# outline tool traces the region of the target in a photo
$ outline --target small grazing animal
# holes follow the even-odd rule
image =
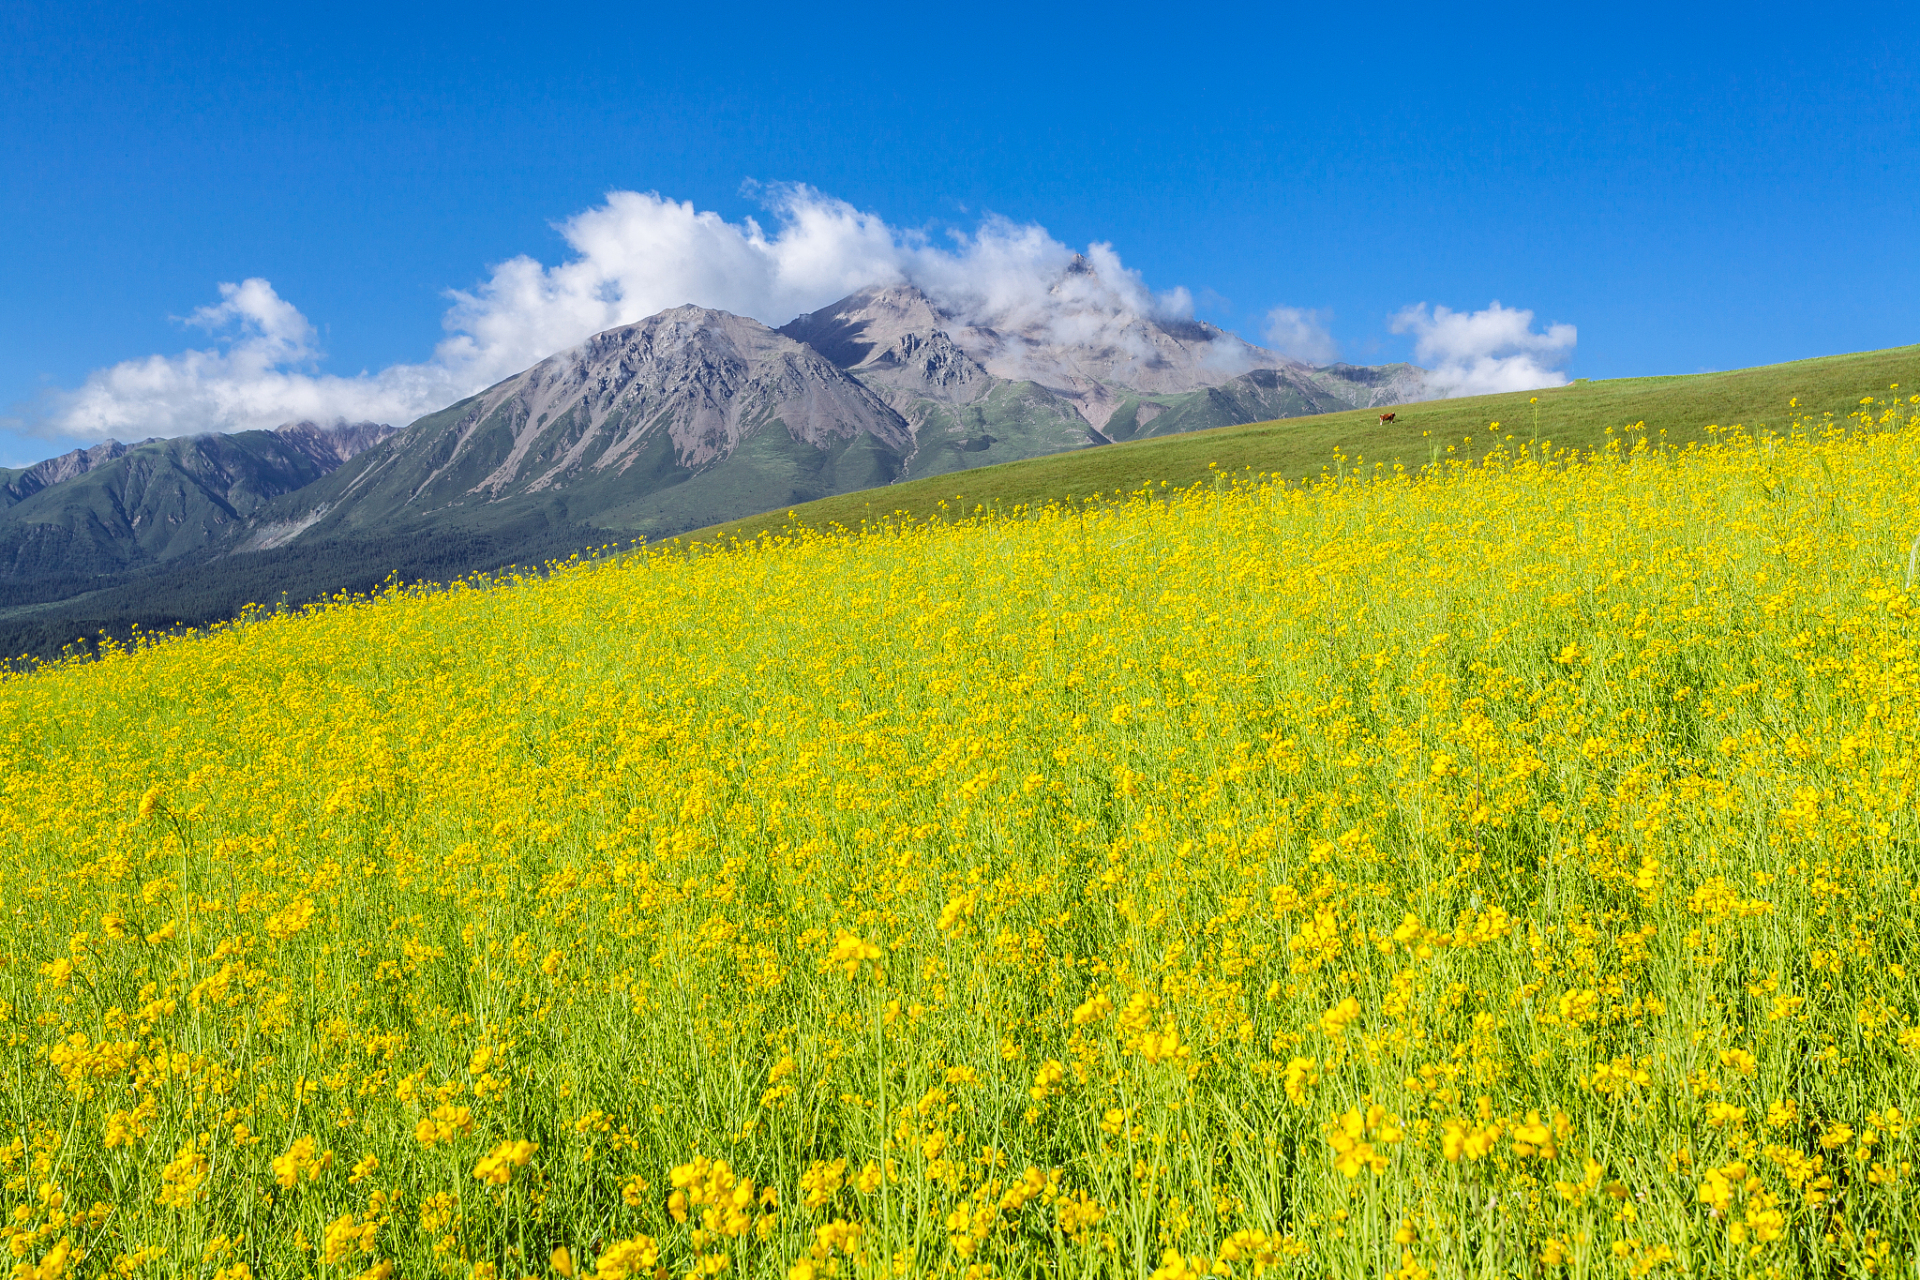
[[[1394,412],[1383,413],[1379,417],[1379,423],[1383,425],[1394,422],[1396,416]]]

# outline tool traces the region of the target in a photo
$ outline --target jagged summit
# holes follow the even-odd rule
[[[87,448],[79,448],[13,472],[10,479],[0,486],[0,505],[10,506],[46,488],[85,474],[124,455],[132,447],[115,440],[108,440]]]
[[[750,473],[788,470],[778,459],[816,462],[832,492],[836,473],[827,463],[864,440],[864,452],[895,459],[912,448],[912,431],[879,395],[812,348],[751,319],[690,304],[599,334],[414,425],[326,481],[262,514],[244,545],[251,550],[275,547],[316,530],[363,530],[394,521],[466,517],[489,504],[554,501],[574,519],[623,508],[650,533],[656,507],[684,505],[709,488],[717,508],[733,510],[747,492],[765,492],[768,506],[794,500],[792,483],[754,484]],[[851,471],[871,483],[885,483],[899,472],[856,465]],[[715,469],[729,470],[726,484],[712,478]]]
[[[800,316],[779,329],[781,333],[810,346],[843,369],[860,368],[901,339],[949,329],[950,319],[941,315],[923,292],[910,284],[866,287],[820,310]]]
[[[10,507],[42,491],[89,474],[149,446],[159,446],[164,452],[174,447],[174,439],[151,437],[130,444],[111,439],[50,458],[22,469],[0,472],[0,510]],[[325,471],[339,466],[364,449],[392,435],[398,429],[386,424],[368,422],[322,425],[309,421],[287,423],[257,434],[273,436]],[[188,441],[221,438],[219,433],[203,433],[197,436],[174,438]]]
[[[881,392],[912,422],[915,397],[951,405],[968,404],[986,394],[996,382],[1029,384],[1070,409],[1096,430],[1105,427],[1132,396],[1175,396],[1227,385],[1257,370],[1273,370],[1311,406],[1324,398],[1341,408],[1353,405],[1345,378],[1316,376],[1313,366],[1252,345],[1216,326],[1189,318],[1155,315],[1127,305],[1101,281],[1091,261],[1077,255],[1050,287],[1045,305],[1004,304],[991,317],[946,310],[918,288],[902,284],[866,288],[782,327],[781,332],[811,346],[841,367],[891,390]]]
[[[1064,273],[1044,307],[1002,306],[992,326],[940,304],[921,288],[899,283],[865,288],[775,330],[752,319],[689,304],[604,332],[413,426],[316,485],[259,513],[244,546],[258,550],[327,531],[375,528],[396,520],[467,519],[490,505],[551,502],[568,517],[657,535],[853,488],[1178,430],[1340,408],[1377,391],[1249,345],[1209,324],[1142,315],[1082,264]]]
[[[942,315],[925,294],[909,284],[863,289],[823,309],[798,317],[779,332],[814,349],[838,366],[865,381],[916,426],[927,417],[913,402],[923,399],[943,405],[965,405],[981,398],[992,386],[993,376],[951,338],[951,319]]]
[[[271,431],[329,469],[344,463],[365,449],[384,441],[399,429],[391,425],[368,421],[323,425],[308,420],[283,424]]]
[[[899,445],[910,439],[903,423],[859,383],[813,349],[748,318],[688,304],[591,337],[580,346],[547,359],[476,397],[446,427],[449,445],[444,458],[408,495],[409,505],[472,494],[493,498],[550,489],[583,474],[626,471],[651,447],[665,450],[674,465],[694,470],[730,456],[747,434],[777,419],[795,440],[816,448],[866,431]],[[440,482],[466,475],[469,463],[483,459],[487,469],[471,487]]]

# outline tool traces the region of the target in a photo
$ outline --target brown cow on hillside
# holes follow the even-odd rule
[[[1383,413],[1379,417],[1379,423],[1383,425],[1394,422],[1396,416],[1394,412]]]

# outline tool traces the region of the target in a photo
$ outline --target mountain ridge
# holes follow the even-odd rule
[[[972,468],[857,493],[818,482],[822,455],[814,449],[816,500],[792,504],[759,491],[757,515],[689,532],[686,545],[776,535],[799,524],[824,531],[874,521],[947,519],[981,509],[1003,512],[1137,490],[1145,485],[1217,483],[1221,472],[1266,473],[1295,482],[1329,474],[1336,458],[1368,471],[1414,470],[1432,460],[1440,443],[1470,440],[1476,453],[1490,422],[1503,422],[1527,441],[1538,413],[1539,442],[1577,450],[1598,448],[1629,423],[1675,446],[1710,439],[1709,424],[1783,427],[1794,416],[1843,422],[1860,410],[1862,392],[1920,383],[1920,346],[1821,357],[1745,371],[1577,383],[1533,396],[1526,392],[1408,404],[1389,425],[1370,406],[1296,420],[1241,424],[1060,453],[1005,466]],[[372,591],[389,582],[440,582],[516,565],[532,569],[575,552],[625,548],[628,540],[607,527],[620,512],[602,512],[599,526],[575,519],[561,492],[506,501],[460,519],[395,522],[364,530],[321,528],[268,550],[176,561],[153,572],[35,584],[0,578],[0,650],[32,659],[93,650],[101,637],[206,625],[237,616],[250,605],[295,606],[339,592]],[[1193,414],[1237,389],[1214,386],[1170,413]],[[692,497],[678,509],[683,516],[701,510],[698,478],[672,490]],[[785,431],[748,437],[744,452],[752,454],[770,434],[785,437]],[[709,480],[732,463],[704,473]]]
[[[687,304],[602,333],[408,426],[287,424],[267,433],[317,471],[234,509],[215,485],[216,525],[239,524],[218,548],[225,553],[265,550],[304,536],[521,500],[580,510],[590,522],[611,511],[614,528],[658,535],[741,514],[737,501],[790,499],[762,484],[705,485],[715,509],[668,516],[647,499],[727,465],[750,437],[779,422],[792,449],[763,443],[757,461],[831,488],[877,484],[1159,434],[1364,405],[1402,403],[1424,390],[1421,371],[1411,365],[1317,367],[1256,347],[1202,321],[1119,312],[985,324],[943,310],[919,288],[897,284],[864,288],[776,329],[726,312]],[[131,446],[111,441],[0,475],[0,516],[41,524],[23,502],[147,449],[180,449],[178,441],[147,440]],[[836,456],[857,443],[858,463],[827,476],[800,447]],[[188,437],[202,456],[254,433]],[[1076,258],[1055,291],[1094,279],[1091,266]],[[203,457],[190,471],[219,471],[217,461]]]
[[[270,430],[96,445],[0,475],[0,586],[9,604],[59,600],[183,566],[231,564],[233,581],[267,581],[241,563],[299,565],[298,582],[322,582],[329,557],[356,583],[381,559],[408,573],[484,571],[565,548],[665,537],[761,512],[872,487],[1180,431],[1402,400],[1424,389],[1414,366],[1309,366],[1194,319],[1143,314],[1112,303],[1082,259],[1054,284],[1061,305],[961,315],[909,284],[871,286],[779,326],[690,303],[602,332],[409,425],[290,423]]]
[[[1413,366],[1317,368],[1249,345],[1202,322],[1122,315],[1099,317],[1064,337],[1039,323],[991,328],[943,311],[918,288],[893,284],[864,289],[778,328],[716,309],[685,305],[602,333],[415,423],[309,488],[278,497],[254,514],[234,550],[254,551],[414,522],[479,528],[495,517],[540,510],[548,521],[577,524],[627,537],[662,537],[759,510],[904,480],[1164,433],[1401,400],[1424,388]]]
[[[226,549],[250,515],[278,496],[304,488],[395,431],[385,424],[361,423],[325,427],[302,421],[270,430],[146,440],[130,446],[111,441],[11,472],[0,489],[11,498],[0,511],[0,579],[30,580],[112,575]]]

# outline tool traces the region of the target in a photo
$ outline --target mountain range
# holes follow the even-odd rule
[[[88,579],[202,554],[234,544],[250,517],[272,499],[299,490],[340,467],[362,449],[396,434],[393,427],[371,423],[322,426],[304,421],[269,430],[142,441],[132,445],[110,441],[17,470],[0,469],[0,583],[20,584],[48,578]]]
[[[115,609],[164,626],[170,590],[182,622],[201,623],[251,600],[281,598],[275,583],[296,581],[316,593],[364,587],[385,577],[450,576],[616,540],[662,537],[819,497],[1001,462],[1210,427],[1419,400],[1426,390],[1418,367],[1309,366],[1197,321],[1119,312],[1037,311],[1032,319],[984,326],[941,308],[918,288],[896,285],[864,289],[777,329],[727,312],[684,305],[606,332],[408,426],[291,424],[272,430],[99,445],[0,475],[0,617],[35,615],[56,633]],[[230,582],[232,599],[187,604],[166,580]],[[1060,287],[1092,268],[1076,260]]]

